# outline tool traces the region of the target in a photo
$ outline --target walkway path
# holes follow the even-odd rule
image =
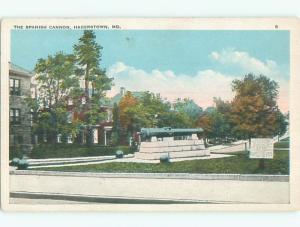
[[[140,201],[166,201],[212,203],[289,203],[289,181],[282,181],[277,177],[279,181],[275,181],[272,176],[265,178],[273,181],[261,180],[260,176],[242,180],[242,178],[227,178],[231,180],[226,180],[227,174],[214,179],[192,177],[192,174],[186,174],[187,177],[172,177],[172,174],[161,174],[158,178],[154,177],[150,174],[145,174],[141,177],[135,177],[128,174],[98,174],[64,173],[52,172],[52,174],[40,171],[29,174],[20,174],[22,175],[12,173],[10,176],[10,191],[14,197],[32,198],[37,195],[41,198],[45,197],[47,199],[53,197],[56,201],[59,197],[67,199],[70,195],[73,199],[77,197],[78,201],[84,201],[85,197],[90,199],[86,201],[119,201],[124,199],[133,203]]]

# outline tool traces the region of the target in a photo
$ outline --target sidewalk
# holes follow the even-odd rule
[[[35,173],[30,175],[20,175],[10,174],[10,192],[20,197],[27,198],[31,195],[37,194],[48,199],[53,195],[53,199],[57,199],[59,195],[67,197],[68,196],[78,197],[78,201],[84,201],[84,198],[96,198],[100,201],[110,201],[107,199],[126,199],[130,201],[137,201],[139,200],[152,201],[164,200],[169,201],[187,201],[191,203],[257,203],[261,204],[266,203],[276,203],[280,204],[289,203],[289,182],[285,181],[265,181],[258,178],[250,180],[221,180],[209,180],[193,178],[194,179],[184,178],[172,178],[172,174],[167,174],[159,178],[136,177],[124,176],[116,174],[112,177],[108,174],[101,177],[86,174],[66,173],[59,175],[49,175]]]

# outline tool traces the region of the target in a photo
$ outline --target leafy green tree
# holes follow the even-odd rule
[[[74,55],[67,55],[61,52],[57,52],[54,56],[49,55],[46,59],[39,59],[35,67],[37,85],[38,89],[38,95],[37,99],[27,99],[28,102],[33,112],[34,118],[34,131],[39,134],[47,134],[47,141],[51,143],[55,142],[57,135],[63,127],[65,129],[63,133],[76,135],[77,131],[77,121],[68,122],[68,111],[66,107],[69,99],[76,99],[79,88],[78,80],[74,76],[75,70],[74,59]]]
[[[179,112],[184,113],[188,116],[193,123],[195,123],[203,112],[203,109],[196,104],[193,100],[186,98],[182,100],[181,99],[177,99],[176,103],[174,105],[174,109]]]
[[[285,134],[287,130],[288,126],[289,117],[288,113],[287,115],[285,115],[279,111],[275,114],[277,114],[276,119],[276,130],[278,135],[281,136]]]
[[[171,110],[161,114],[159,120],[159,127],[164,127],[181,128],[189,128],[193,127],[194,123],[193,122],[188,115],[184,112],[179,112],[172,110]]]
[[[84,123],[87,127],[87,143],[90,144],[92,143],[92,125],[94,125],[105,118],[105,113],[100,111],[100,107],[103,100],[105,96],[105,92],[111,88],[112,79],[107,77],[105,71],[100,67],[100,63],[102,55],[102,46],[96,42],[96,36],[94,32],[90,30],[85,30],[83,34],[78,43],[74,45],[74,53],[76,60],[76,71],[77,79],[84,80],[84,95],[86,102],[81,111],[84,112]]]
[[[130,136],[134,133],[138,131],[143,127],[163,127],[184,128],[193,127],[193,122],[186,112],[182,109],[183,110],[174,110],[169,102],[162,100],[160,96],[152,93],[148,92],[143,93],[139,98],[135,98],[129,91],[122,99],[119,104],[120,110],[120,115],[122,128],[126,131],[127,136]]]
[[[225,139],[229,138],[227,137],[233,138],[232,130],[234,126],[234,124],[231,119],[232,103],[228,101],[224,101],[220,98],[218,98],[214,97],[215,109],[217,112],[221,121],[219,121],[222,125],[219,127],[222,129],[220,134],[218,134],[220,138]]]

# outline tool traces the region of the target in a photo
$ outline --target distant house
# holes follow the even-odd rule
[[[10,94],[9,99],[9,115],[10,117],[9,144],[12,149],[18,149],[24,153],[30,152],[32,148],[32,135],[31,131],[32,123],[32,117],[31,110],[26,103],[26,97],[36,97],[36,86],[32,82],[32,78],[34,75],[34,73],[30,71],[16,65],[12,63],[9,63],[9,90]]]
[[[99,106],[99,112],[106,113],[106,119],[97,123],[97,124],[91,126],[92,128],[93,133],[92,138],[92,143],[95,144],[104,145],[106,146],[110,144],[111,133],[112,129],[112,108],[109,103],[110,102],[103,102],[103,104]],[[74,119],[84,119],[84,112],[79,112],[73,111],[73,102],[71,101],[69,102],[68,103],[69,115],[68,117],[70,122]],[[87,144],[86,126],[83,125],[79,135],[77,139],[79,143],[83,144]],[[74,142],[73,138],[69,137],[67,139],[67,143],[72,143]],[[84,95],[81,99],[81,103],[84,105],[86,102]],[[57,142],[59,143],[61,142],[60,135],[58,135]]]
[[[112,111],[114,104],[118,104],[125,95],[127,91],[124,87],[120,87],[120,92],[111,98],[105,100],[99,108],[100,111],[105,112],[106,112],[107,116],[106,120],[103,121],[98,123],[98,124],[93,126],[93,142],[94,144],[109,145],[111,141],[112,131],[113,120],[113,116]],[[132,95],[138,98],[142,96],[144,92],[140,92],[132,91]],[[81,139],[82,143],[85,143],[85,136],[83,132],[81,135]]]

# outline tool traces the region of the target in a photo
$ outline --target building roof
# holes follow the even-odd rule
[[[30,71],[19,66],[14,64],[11,62],[9,62],[9,69],[10,73],[14,73],[15,74],[27,76],[31,77],[34,76],[34,72]]]

